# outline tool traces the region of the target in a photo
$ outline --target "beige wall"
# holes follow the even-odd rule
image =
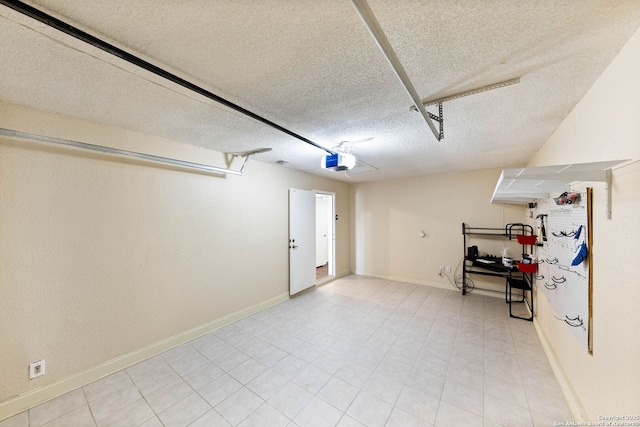
[[[554,311],[545,298],[539,298],[537,322],[547,337],[583,409],[585,417],[595,420],[604,415],[638,414],[640,406],[640,319],[638,315],[638,292],[640,285],[635,267],[640,251],[640,228],[637,223],[640,210],[640,79],[640,32],[637,32],[548,141],[531,161],[530,166],[626,159],[632,159],[633,163],[613,171],[613,185],[612,220],[605,219],[605,192],[603,184],[594,185],[593,244],[593,356],[581,348],[568,330],[554,319]]]
[[[359,274],[443,287],[453,288],[446,278],[438,276],[439,266],[451,266],[454,271],[464,255],[463,237],[460,229],[463,222],[475,227],[503,227],[506,223],[526,221],[522,207],[489,203],[502,168],[461,173],[451,173],[385,181],[352,184],[351,195],[352,235],[352,263],[354,271]],[[501,255],[503,246],[509,244],[501,239],[474,240],[472,244],[478,245],[481,252]],[[474,275],[473,280],[479,286],[494,289],[504,289],[504,279],[493,280]],[[420,237],[420,231],[425,231],[426,237]]]
[[[336,192],[337,212],[342,220],[337,222],[337,275],[349,274],[349,188],[348,184],[250,160],[246,175],[224,177],[71,149],[22,142],[1,138],[0,149],[0,402],[64,379],[118,357],[284,294],[288,291],[288,189],[292,187]],[[0,104],[0,127],[223,166],[222,154],[192,146],[7,104]],[[46,375],[29,382],[27,373],[28,363],[46,359]]]

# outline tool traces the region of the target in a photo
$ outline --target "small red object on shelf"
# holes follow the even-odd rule
[[[537,272],[537,263],[531,263],[527,264],[518,262],[517,265],[518,270],[525,273],[533,273]]]
[[[518,235],[517,238],[518,243],[522,244],[523,245],[534,245],[536,244],[537,236],[535,235]]]

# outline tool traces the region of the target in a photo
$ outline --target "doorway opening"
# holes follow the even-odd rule
[[[335,193],[331,193],[316,191],[316,283],[325,281],[333,277],[335,273],[335,219]]]

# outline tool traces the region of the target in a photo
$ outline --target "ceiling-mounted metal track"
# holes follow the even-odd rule
[[[426,110],[419,96],[402,65],[395,53],[382,29],[370,8],[366,0],[351,0],[358,13],[391,66],[407,92],[413,101],[416,109],[420,112],[436,138],[440,140],[440,132],[436,127],[429,114]]]
[[[48,143],[61,146],[72,147],[90,151],[116,155],[139,159],[197,170],[224,174],[243,175],[248,161],[252,155],[264,152],[271,151],[271,148],[263,148],[241,153],[227,153],[233,158],[242,156],[245,160],[240,170],[234,170],[227,168],[223,168],[192,162],[169,158],[137,152],[70,140],[23,132],[4,128],[0,128],[0,136],[4,136],[34,142]]]
[[[468,96],[484,92],[491,90],[496,89],[515,84],[520,83],[520,77],[511,79],[488,85],[457,93],[452,95],[435,99],[424,101],[422,101],[422,105],[427,106],[438,104],[442,104],[444,102]],[[414,111],[417,110],[415,106],[411,106],[410,109]]]
[[[17,0],[0,0],[1,4],[64,33],[93,46],[165,79],[221,104],[266,125],[315,147],[325,151],[330,154],[336,154],[331,150],[246,109],[207,90],[119,48],[73,26],[38,9]]]

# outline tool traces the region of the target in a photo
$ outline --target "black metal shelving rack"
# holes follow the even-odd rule
[[[517,240],[518,236],[533,236],[533,227],[527,224],[517,223],[507,224],[504,228],[486,227],[472,227],[462,222],[464,258],[462,269],[462,280],[461,291],[464,296],[468,290],[468,275],[473,274],[505,278],[505,302],[509,304],[509,313],[511,317],[533,321],[534,306],[533,285],[534,275],[529,272],[522,272],[516,267],[505,267],[499,257],[493,258],[496,262],[491,264],[483,264],[477,260],[481,259],[469,255],[467,247],[468,236],[476,236],[481,238]],[[511,303],[527,303],[531,314],[530,317],[523,317],[512,314]],[[535,244],[522,244],[522,257],[532,254]],[[513,300],[514,296],[521,296],[521,300]],[[475,288],[477,289],[495,292],[491,289]],[[513,293],[514,289],[519,290],[518,295]]]

